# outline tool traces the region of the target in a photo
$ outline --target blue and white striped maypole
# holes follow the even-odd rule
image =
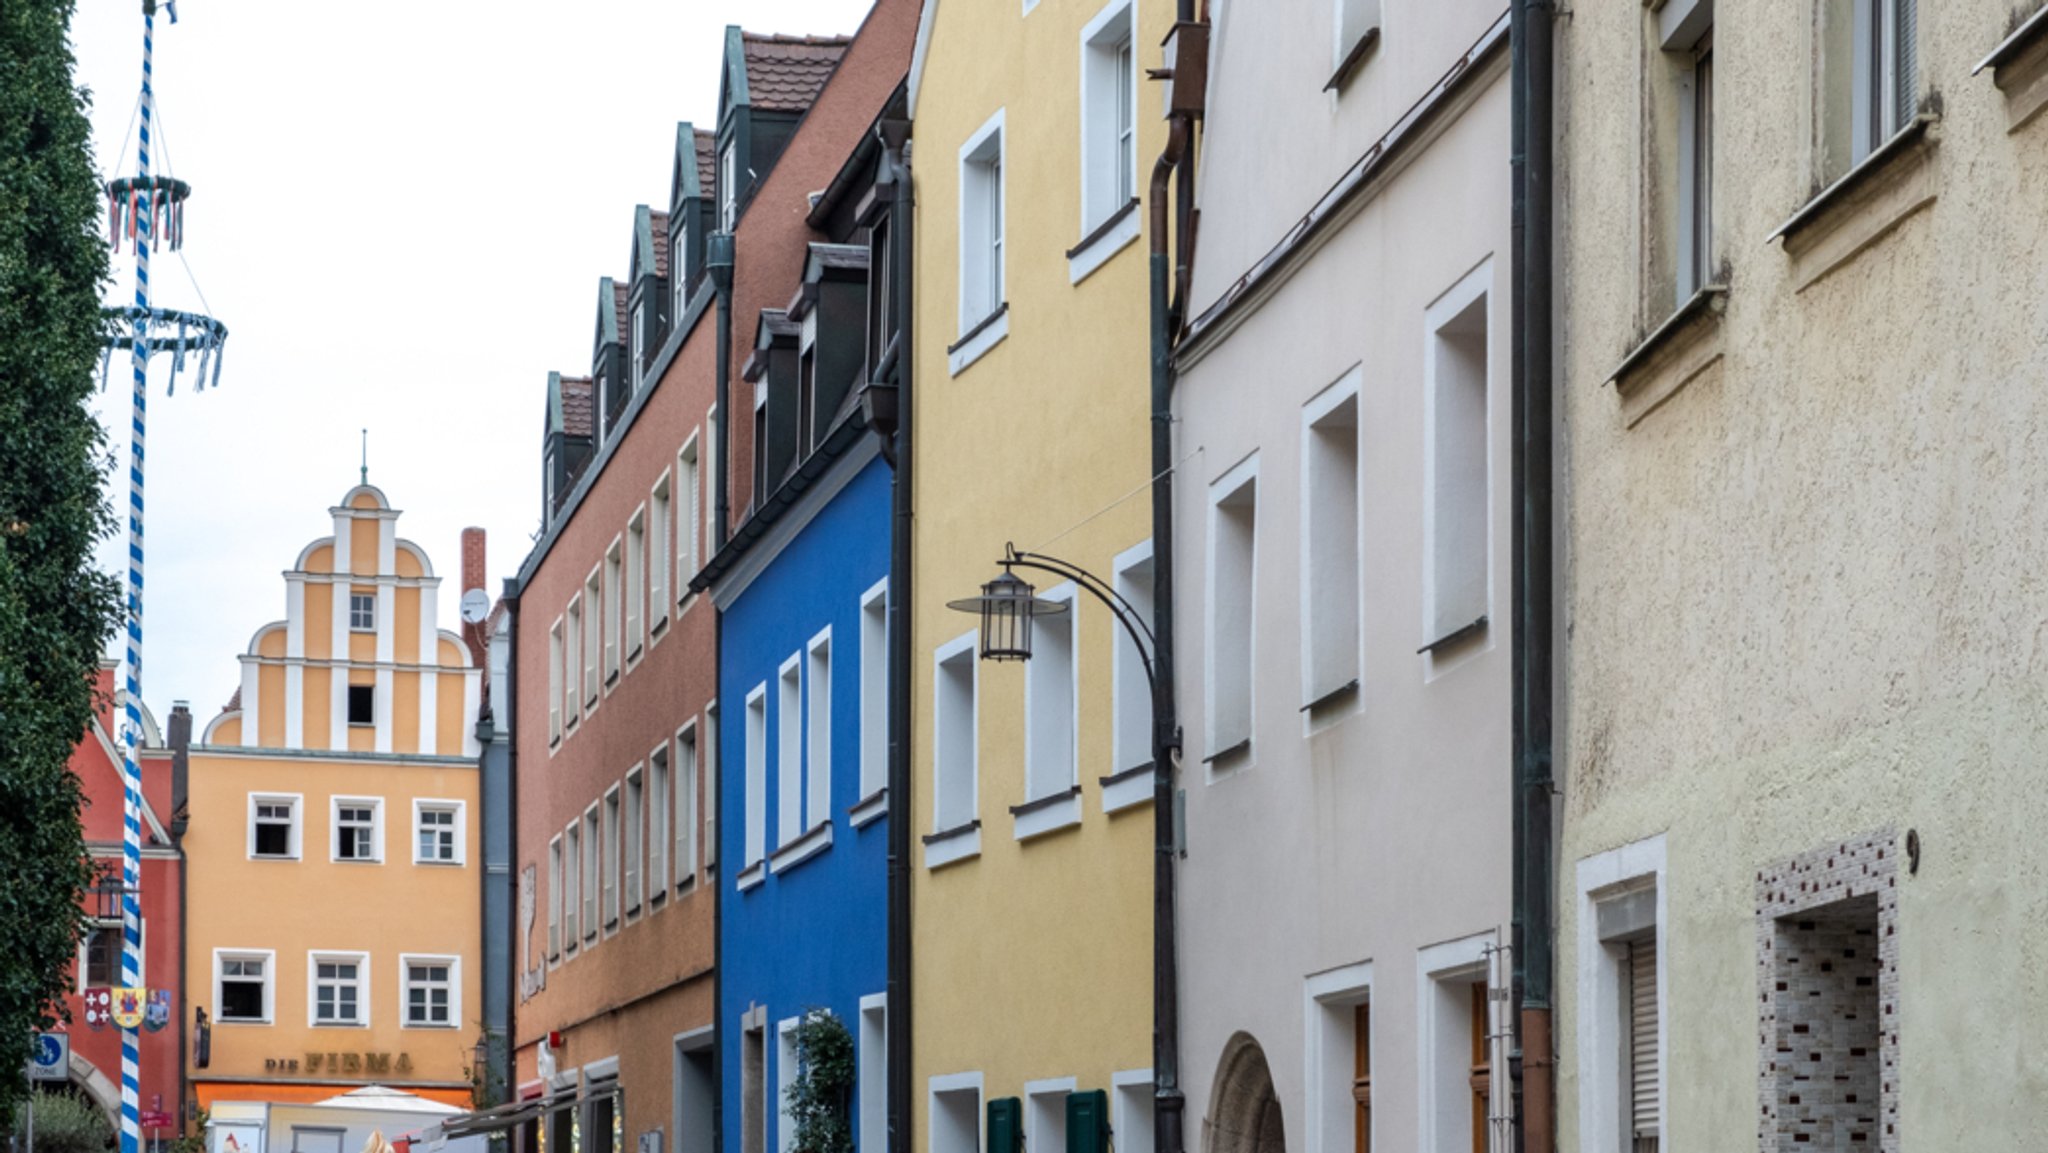
[[[141,778],[138,754],[142,731],[142,671],[144,476],[147,371],[149,356],[151,206],[151,153],[153,109],[152,63],[155,2],[143,0],[144,44],[139,120],[137,209],[134,214],[135,289],[132,338],[133,382],[128,540],[127,623],[124,676],[125,700],[122,921],[123,925],[122,984],[127,989],[143,989],[145,977],[141,943]],[[141,1153],[139,1106],[139,1024],[121,1024],[121,1108],[120,1153]]]

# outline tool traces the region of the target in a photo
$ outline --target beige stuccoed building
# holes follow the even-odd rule
[[[1719,0],[1574,5],[1558,36],[1565,640],[1558,959],[1561,1150],[2033,1149],[2048,1140],[2048,791],[2048,204],[2048,20],[2039,1]]]
[[[1184,735],[1186,853],[1179,877],[1182,1072],[1190,1153],[1486,1151],[1506,1106],[1500,1027],[1510,894],[1509,528],[1510,126],[1507,6],[1478,0],[1234,0],[1216,6],[1199,187],[1201,219],[1175,398],[1177,670]]]

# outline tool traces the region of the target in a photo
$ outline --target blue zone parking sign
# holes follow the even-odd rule
[[[68,1060],[68,1035],[53,1033],[37,1033],[34,1039],[34,1049],[29,1066],[29,1079],[35,1081],[65,1081],[69,1079]]]

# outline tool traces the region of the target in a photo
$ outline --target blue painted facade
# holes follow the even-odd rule
[[[721,921],[718,948],[723,1153],[743,1153],[749,1029],[759,1024],[762,1148],[769,1153],[786,1148],[779,1088],[790,1075],[778,1032],[783,1023],[814,1009],[830,1010],[855,1038],[861,1073],[886,1076],[883,1048],[862,1035],[861,1001],[883,993],[886,982],[886,813],[855,827],[854,812],[864,799],[861,778],[863,660],[886,660],[886,651],[863,653],[863,602],[889,575],[890,469],[873,449],[873,434],[864,431],[721,579],[722,628],[719,674],[721,737],[718,798]],[[805,791],[819,768],[809,757],[814,641],[830,628],[829,845],[792,864],[786,859],[817,843],[813,819],[777,868],[782,807],[805,799],[783,796],[778,770],[784,721],[779,679],[793,656],[801,673],[799,718]],[[763,736],[762,813],[749,814],[748,763],[750,738]],[[883,1100],[880,1080],[853,1092],[852,1125],[857,1143],[863,1130],[862,1102]],[[748,821],[760,822],[765,863],[754,867],[748,852]],[[750,732],[748,699],[764,688],[761,732]]]

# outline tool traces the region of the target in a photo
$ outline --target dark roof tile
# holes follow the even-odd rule
[[[564,436],[590,438],[595,434],[595,403],[593,383],[589,378],[562,377],[560,383]]]
[[[716,136],[714,132],[699,129],[694,131],[696,160],[698,168],[699,185],[702,195],[708,199],[715,196],[716,182]]]
[[[801,113],[807,110],[836,67],[851,41],[849,37],[787,36],[743,33],[748,93],[752,108],[759,110]]]
[[[658,278],[665,279],[669,276],[670,250],[669,235],[669,214],[665,212],[653,212],[650,216],[656,266],[655,273]]]

